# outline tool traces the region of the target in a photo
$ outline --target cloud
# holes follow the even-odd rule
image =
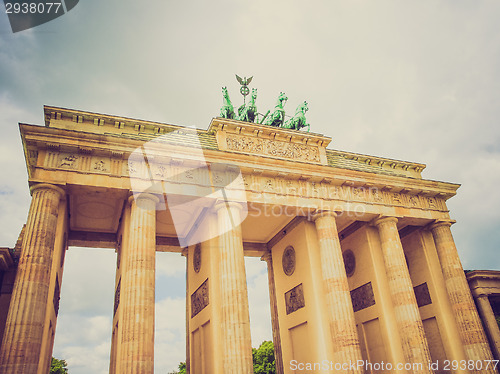
[[[252,346],[258,348],[263,341],[268,340],[272,340],[272,332],[270,314],[270,308],[269,289],[267,271],[267,266],[266,262],[262,261],[258,258],[250,258],[246,257],[245,262],[247,281],[249,306],[252,341]]]
[[[177,368],[179,363],[186,361],[186,330],[185,321],[186,317],[185,298],[170,298],[168,297],[157,302],[155,312],[156,319],[155,330],[155,372],[166,372]]]
[[[94,373],[108,373],[109,367],[109,357],[111,345],[111,328],[112,322],[110,316],[96,315],[89,317],[84,317],[78,314],[67,313],[60,316],[58,322],[55,346],[53,356],[67,361],[69,369],[71,373],[80,374],[88,373],[90,369]]]
[[[0,216],[0,245],[5,246],[13,247],[15,244],[22,227],[26,220],[30,202],[29,191],[27,181],[27,173],[23,154],[24,154],[17,124],[22,118],[30,119],[36,117],[24,108],[15,104],[11,98],[5,93],[0,93],[0,124],[2,132],[0,139],[0,210],[2,213]]]
[[[156,277],[164,276],[169,277],[185,275],[186,263],[186,258],[177,253],[165,254],[157,253],[156,260]]]

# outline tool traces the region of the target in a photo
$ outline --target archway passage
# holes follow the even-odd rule
[[[64,278],[61,287],[61,298],[54,344],[53,356],[67,361],[70,372],[75,374],[96,373],[107,373],[109,369],[109,355],[111,344],[111,338],[115,276],[116,252],[110,249],[70,247],[66,254]]]

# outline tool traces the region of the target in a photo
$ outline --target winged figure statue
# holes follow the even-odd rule
[[[252,80],[253,76],[247,79],[246,77],[242,78],[235,74],[236,76],[237,81],[243,86],[246,86],[250,84]]]

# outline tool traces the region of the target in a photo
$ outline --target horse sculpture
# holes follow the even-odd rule
[[[284,123],[282,127],[288,129],[300,130],[302,128],[307,127],[307,132],[309,132],[310,128],[310,124],[307,124],[306,121],[305,114],[308,110],[308,106],[306,101],[305,101],[297,107],[296,111],[294,116]]]
[[[229,95],[226,87],[222,87],[223,97],[224,103],[221,109],[221,116],[222,118],[233,119],[235,114],[234,112],[234,108],[229,97]]]
[[[257,112],[257,108],[255,103],[257,96],[257,89],[252,89],[252,92],[251,99],[248,105],[243,105],[238,108],[238,115],[237,119],[241,121],[252,122],[254,122],[256,117]]]
[[[266,119],[264,123],[266,125],[277,127],[279,127],[283,125],[285,116],[284,106],[286,102],[288,99],[286,95],[282,92],[280,92],[275,109],[271,116]]]

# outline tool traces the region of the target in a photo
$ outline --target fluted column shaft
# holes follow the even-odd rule
[[[38,184],[31,188],[32,198],[16,277],[15,281],[0,354],[0,373],[7,374],[36,373],[40,357],[43,334],[43,325],[45,320],[47,307],[50,276],[59,208],[59,202],[65,193],[61,188],[47,184]]]
[[[233,224],[240,221],[239,217],[241,209],[241,204],[229,202],[221,202],[216,205],[218,220],[218,228],[222,233],[219,237],[221,276],[221,295],[223,347],[224,374],[253,374],[253,368],[248,299],[241,227]]]
[[[159,200],[155,195],[143,193],[135,200],[132,196],[129,200],[131,205],[128,247],[124,254],[123,264],[124,268],[121,281],[121,295],[120,306],[122,310],[121,319],[122,329],[120,362],[119,366],[120,374],[154,374],[154,329],[155,307],[155,261],[156,239],[156,213],[155,206]]]
[[[403,351],[406,362],[411,363],[421,363],[421,370],[417,369],[412,373],[433,373],[428,364],[431,360],[429,349],[412,284],[405,258],[397,227],[397,218],[393,217],[384,217],[374,221],[374,225],[378,228],[383,256],[388,279],[389,291],[392,301],[397,325],[400,333]]]
[[[313,216],[319,242],[321,265],[321,270],[323,282],[329,322],[330,331],[332,339],[334,352],[333,361],[343,363],[356,362],[362,358],[352,303],[339,239],[336,224],[336,212],[319,212]],[[345,371],[351,373],[363,373],[362,368]]]
[[[477,300],[478,309],[484,323],[489,333],[491,343],[493,352],[496,359],[500,359],[500,330],[497,322],[491,305],[487,295],[479,295],[476,300]]]
[[[458,327],[466,355],[469,360],[489,360],[493,359],[482,325],[473,300],[451,232],[451,222],[439,222],[430,227],[435,243],[443,274],[448,295]],[[487,370],[484,369],[480,371],[470,371],[480,373],[495,373],[495,369]]]
[[[267,265],[268,272],[268,276],[269,292],[271,312],[271,317],[273,337],[273,342],[275,358],[276,374],[284,374],[284,369],[282,355],[281,338],[280,334],[279,319],[275,285],[274,274],[274,270],[272,260],[272,255],[270,252],[262,256],[262,260],[266,261]]]

